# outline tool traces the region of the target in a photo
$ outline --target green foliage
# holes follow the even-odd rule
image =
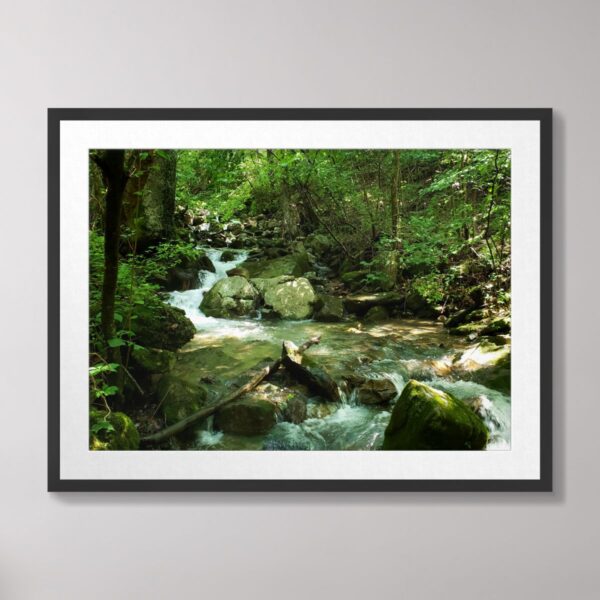
[[[442,303],[446,295],[450,277],[437,273],[430,273],[415,279],[412,283],[412,287],[426,300],[432,304],[438,304]]]
[[[180,266],[193,263],[198,258],[198,251],[194,244],[185,242],[175,241],[167,241],[151,249],[144,254],[136,259],[136,264],[138,272],[146,282],[153,282],[162,280],[167,276],[168,270],[174,266]]]

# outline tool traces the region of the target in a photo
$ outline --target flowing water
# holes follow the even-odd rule
[[[321,343],[309,350],[311,356],[339,382],[350,372],[373,378],[384,377],[394,382],[398,397],[408,379],[415,378],[464,400],[477,399],[480,414],[490,430],[489,450],[510,449],[510,396],[470,381],[456,380],[443,374],[457,354],[473,346],[460,338],[449,336],[440,324],[416,319],[396,319],[369,325],[354,321],[335,323],[249,319],[220,319],[204,315],[199,307],[205,293],[230,270],[247,259],[247,251],[235,251],[235,259],[224,263],[220,258],[223,250],[210,248],[205,250],[215,266],[215,273],[204,271],[199,273],[198,289],[170,293],[169,302],[185,311],[198,330],[196,336],[181,352],[180,368],[193,371],[195,377],[210,377],[215,375],[232,380],[261,360],[279,355],[282,342],[287,339],[299,344],[316,335],[321,335]],[[211,419],[197,435],[196,448],[220,450],[262,449],[301,450],[368,450],[380,448],[392,407],[368,406],[357,403],[353,394],[343,394],[340,404],[325,403],[317,398],[308,398],[308,417],[301,425],[281,421],[265,436],[236,436],[214,431]]]

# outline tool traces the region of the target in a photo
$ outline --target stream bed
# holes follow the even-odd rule
[[[474,343],[448,334],[441,324],[419,319],[394,319],[368,324],[353,319],[335,323],[254,319],[224,319],[205,316],[199,307],[204,295],[218,280],[227,276],[226,272],[246,260],[248,253],[242,250],[235,251],[235,259],[225,262],[220,260],[223,249],[205,248],[205,252],[213,262],[216,272],[200,271],[198,288],[169,294],[169,303],[183,309],[197,328],[196,336],[181,350],[177,368],[198,379],[208,379],[215,382],[217,392],[225,392],[227,384],[262,360],[279,357],[283,340],[290,340],[299,344],[316,335],[321,335],[321,343],[307,351],[339,384],[350,372],[373,378],[388,378],[394,383],[398,397],[408,379],[415,378],[465,401],[478,397],[479,411],[491,432],[487,450],[510,449],[510,396],[476,383],[444,375],[457,354],[477,350]],[[213,428],[212,419],[207,420],[202,430],[198,432],[192,448],[206,450],[373,450],[380,449],[393,404],[385,406],[364,405],[357,402],[353,393],[342,393],[342,402],[335,404],[316,398],[308,398],[308,418],[299,424],[283,421],[277,423],[269,433],[259,436],[245,436],[226,434]]]

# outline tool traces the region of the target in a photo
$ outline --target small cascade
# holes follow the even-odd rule
[[[404,388],[406,384],[406,381],[402,375],[398,372],[383,372],[383,377],[390,380],[394,385],[397,392],[396,396],[393,400],[394,403],[398,399]]]
[[[169,294],[168,303],[185,311],[186,315],[194,324],[198,331],[218,330],[220,334],[224,336],[242,338],[253,334],[257,339],[264,337],[260,326],[257,322],[248,320],[231,320],[206,316],[200,308],[203,297],[214,285],[218,281],[227,277],[227,271],[236,267],[247,259],[249,253],[244,250],[232,251],[236,254],[234,259],[229,261],[220,261],[224,249],[202,248],[211,260],[215,268],[215,272],[205,271],[200,271],[198,275],[198,288],[182,291],[174,291]]]
[[[204,422],[204,428],[197,433],[197,444],[200,446],[210,447],[219,445],[224,435],[223,432],[214,429],[214,415],[210,415]]]

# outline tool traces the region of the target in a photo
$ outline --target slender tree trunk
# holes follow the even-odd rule
[[[107,150],[94,157],[103,173],[107,187],[105,199],[106,206],[105,221],[104,268],[101,309],[101,330],[107,346],[107,357],[110,362],[120,362],[120,355],[119,348],[111,348],[108,344],[109,340],[115,337],[115,323],[114,318],[119,256],[120,224],[122,202],[123,194],[127,180],[127,174],[124,167],[124,150]]]
[[[398,227],[398,219],[399,215],[398,206],[398,194],[400,165],[400,150],[393,150],[394,162],[393,171],[390,194],[391,214],[391,227],[392,237],[394,241],[394,247],[397,247]]]

